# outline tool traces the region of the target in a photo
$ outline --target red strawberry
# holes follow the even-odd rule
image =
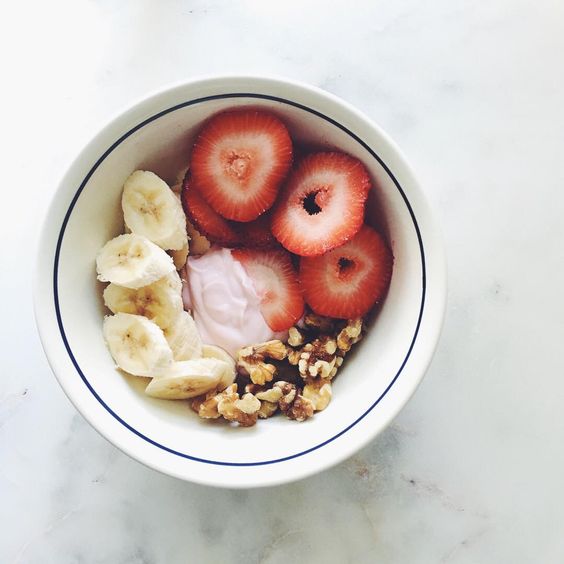
[[[356,234],[363,223],[365,203],[371,185],[369,175],[360,161],[343,153],[325,152],[306,155],[290,177],[285,187],[281,192],[273,212],[272,233],[285,248],[294,253],[303,256],[313,256],[320,255],[344,243]]]
[[[252,280],[258,295],[261,300],[261,311],[269,327],[274,331],[283,331],[288,329],[302,317],[304,310],[304,303],[298,277],[288,253],[282,250],[237,249],[232,251],[232,256],[241,262],[247,273]]]
[[[382,299],[389,285],[392,273],[393,259],[392,253],[380,235],[365,224],[353,239],[321,256],[301,258],[299,273],[305,299],[315,313],[325,316],[348,319],[365,315],[375,303]]]
[[[272,206],[277,196],[280,183],[286,175],[292,160],[292,143],[287,129],[279,119],[270,113],[254,110],[236,110],[217,114],[206,123],[196,139],[191,158],[191,169],[194,185],[202,194],[212,208],[228,219],[245,222],[253,220]]]
[[[232,223],[238,232],[243,246],[253,248],[261,248],[265,249],[272,248],[278,248],[279,244],[270,231],[270,223],[271,221],[270,214],[267,212],[251,222],[241,223]]]
[[[193,223],[197,230],[211,241],[220,245],[228,247],[232,247],[238,245],[240,241],[239,234],[229,221],[225,219],[212,209],[202,196],[192,185],[188,172],[183,183],[181,198],[184,210],[189,220]]]

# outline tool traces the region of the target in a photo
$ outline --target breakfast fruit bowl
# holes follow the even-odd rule
[[[200,483],[233,487],[250,487],[286,482],[317,472],[351,455],[387,426],[414,392],[432,356],[440,331],[446,295],[444,255],[440,235],[421,190],[398,149],[376,125],[345,102],[320,90],[286,80],[251,77],[220,77],[191,81],[150,96],[116,117],[79,153],[61,182],[45,219],[37,261],[35,291],[36,316],[42,342],[56,377],[75,406],[100,433],[135,459],[170,475]]]
[[[151,378],[144,392],[151,397],[172,400],[192,399],[191,406],[202,419],[222,419],[246,428],[281,411],[288,419],[302,422],[328,407],[332,396],[332,382],[349,351],[363,337],[364,317],[384,298],[392,275],[393,256],[381,234],[364,223],[366,201],[372,186],[368,172],[359,160],[336,150],[303,154],[293,169],[293,143],[287,127],[273,113],[247,108],[219,112],[204,123],[194,142],[182,181],[180,196],[153,172],[133,171],[124,184],[121,205],[127,232],[106,243],[97,256],[98,280],[111,283],[104,289],[104,302],[113,315],[104,319],[104,338],[117,367],[131,375]],[[202,289],[219,277],[231,280],[229,291],[214,296],[220,307],[202,301]],[[226,256],[200,278],[194,265],[207,253]],[[257,318],[272,331],[265,342],[254,342],[251,336]],[[207,242],[202,249],[190,252],[188,230]],[[208,349],[220,352],[209,357],[202,346],[202,333],[206,336]],[[250,294],[249,299],[232,299],[246,288]],[[238,279],[231,276],[237,262],[243,268]],[[286,367],[274,365],[273,361],[287,361]],[[182,302],[182,284],[186,285],[186,299]],[[184,213],[194,222],[188,226]]]

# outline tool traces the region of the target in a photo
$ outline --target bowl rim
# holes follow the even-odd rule
[[[58,185],[43,223],[34,279],[34,310],[42,344],[52,369],[59,383],[73,404],[94,428],[120,449],[137,460],[164,473],[184,479],[209,485],[236,487],[261,486],[296,480],[338,463],[358,450],[385,428],[410,398],[421,381],[436,347],[442,326],[446,301],[446,262],[441,237],[423,193],[410,168],[398,147],[375,123],[347,102],[316,87],[282,77],[265,76],[219,75],[200,77],[166,86],[128,105],[126,109],[116,113],[92,138],[71,162],[69,169]],[[403,362],[380,396],[372,403],[370,407],[343,430],[326,440],[301,452],[277,459],[254,462],[230,462],[203,459],[180,452],[160,444],[136,430],[111,409],[96,392],[81,369],[72,352],[65,333],[58,302],[58,268],[61,246],[67,222],[82,191],[97,168],[110,153],[128,137],[149,123],[166,114],[187,106],[215,99],[236,97],[267,99],[292,105],[326,120],[349,135],[375,158],[384,169],[400,193],[408,209],[416,231],[422,260],[422,293],[420,310],[414,334]],[[395,403],[384,423],[375,429],[365,430],[364,435],[347,448],[343,448],[320,467],[298,466],[292,474],[281,479],[248,480],[212,479],[184,472],[177,472],[142,455],[128,444],[101,430],[98,418],[79,401],[70,389],[57,361],[52,336],[47,337],[49,320],[44,308],[45,288],[40,282],[39,272],[43,272],[45,248],[54,228],[50,222],[57,198],[63,192],[71,168],[77,165],[97,140],[105,136],[111,128],[124,121],[127,114],[150,104],[154,100],[180,89],[188,89],[210,84],[217,86],[221,93],[200,97],[192,97],[184,102],[170,105],[144,119],[124,132],[110,145],[88,170],[67,207],[62,225],[56,227],[58,232],[53,267],[52,290],[56,323],[64,346],[74,368],[91,393],[111,416],[139,438],[169,453],[197,463],[232,468],[261,467],[297,459],[319,449],[340,437],[361,422],[386,396],[398,379],[408,361],[420,331],[428,292],[427,283],[428,274],[422,235],[411,203],[393,172],[379,154],[352,131],[331,117],[294,100],[259,92],[266,87],[289,86],[297,93],[323,99],[360,119],[364,126],[372,129],[390,149],[403,172],[409,176],[411,190],[416,190],[418,215],[426,215],[426,230],[433,229],[433,251],[435,255],[435,284],[438,295],[435,306],[434,324],[426,329],[432,338],[426,339],[427,349],[417,374],[411,378],[411,385]],[[230,82],[256,84],[246,92],[240,91],[229,92],[226,85]],[[89,168],[82,165],[81,170],[85,171]]]

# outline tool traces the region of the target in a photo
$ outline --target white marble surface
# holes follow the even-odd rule
[[[458,0],[267,1],[32,0],[6,4],[0,26],[2,74],[2,218],[0,222],[2,310],[0,404],[0,563],[288,563],[559,563],[564,561],[564,362],[561,352],[564,334],[564,158],[564,74],[562,70],[564,4],[559,0],[493,0],[481,3]],[[410,403],[388,430],[352,459],[320,475],[291,485],[256,491],[225,491],[188,484],[160,475],[127,458],[93,431],[73,409],[51,374],[40,347],[33,321],[30,278],[39,220],[61,174],[81,145],[116,111],[161,85],[198,74],[219,72],[276,73],[311,82],[347,99],[378,121],[402,147],[418,173],[443,226],[449,257],[450,296],[443,337],[428,375]]]

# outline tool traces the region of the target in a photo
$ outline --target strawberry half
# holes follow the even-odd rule
[[[240,242],[240,237],[237,231],[230,222],[214,211],[199,192],[194,188],[190,178],[190,174],[187,173],[183,182],[181,197],[182,204],[185,212],[188,218],[194,225],[198,231],[211,241],[225,247],[232,247],[237,246]]]
[[[232,251],[232,256],[241,262],[247,273],[252,280],[256,291],[261,301],[261,312],[268,326],[274,331],[286,331],[300,319],[304,311],[304,303],[298,277],[288,253],[282,250],[237,249]]]
[[[212,208],[228,219],[244,222],[253,220],[272,206],[278,193],[280,183],[286,175],[292,162],[292,142],[286,126],[275,116],[266,112],[254,110],[237,110],[219,113],[206,122],[196,140],[191,156],[191,171],[195,188],[199,190]]]
[[[392,253],[380,234],[365,224],[353,239],[321,256],[302,258],[300,262],[299,274],[306,301],[315,313],[324,316],[348,319],[362,316],[368,312],[375,303],[382,299],[388,288],[391,278],[393,263]]]
[[[320,255],[342,244],[355,235],[363,224],[365,204],[371,184],[368,173],[360,161],[344,153],[330,152],[322,152],[305,156],[290,177],[285,187],[281,192],[277,204],[273,210],[272,233],[285,248],[294,253],[303,256],[313,256]]]

